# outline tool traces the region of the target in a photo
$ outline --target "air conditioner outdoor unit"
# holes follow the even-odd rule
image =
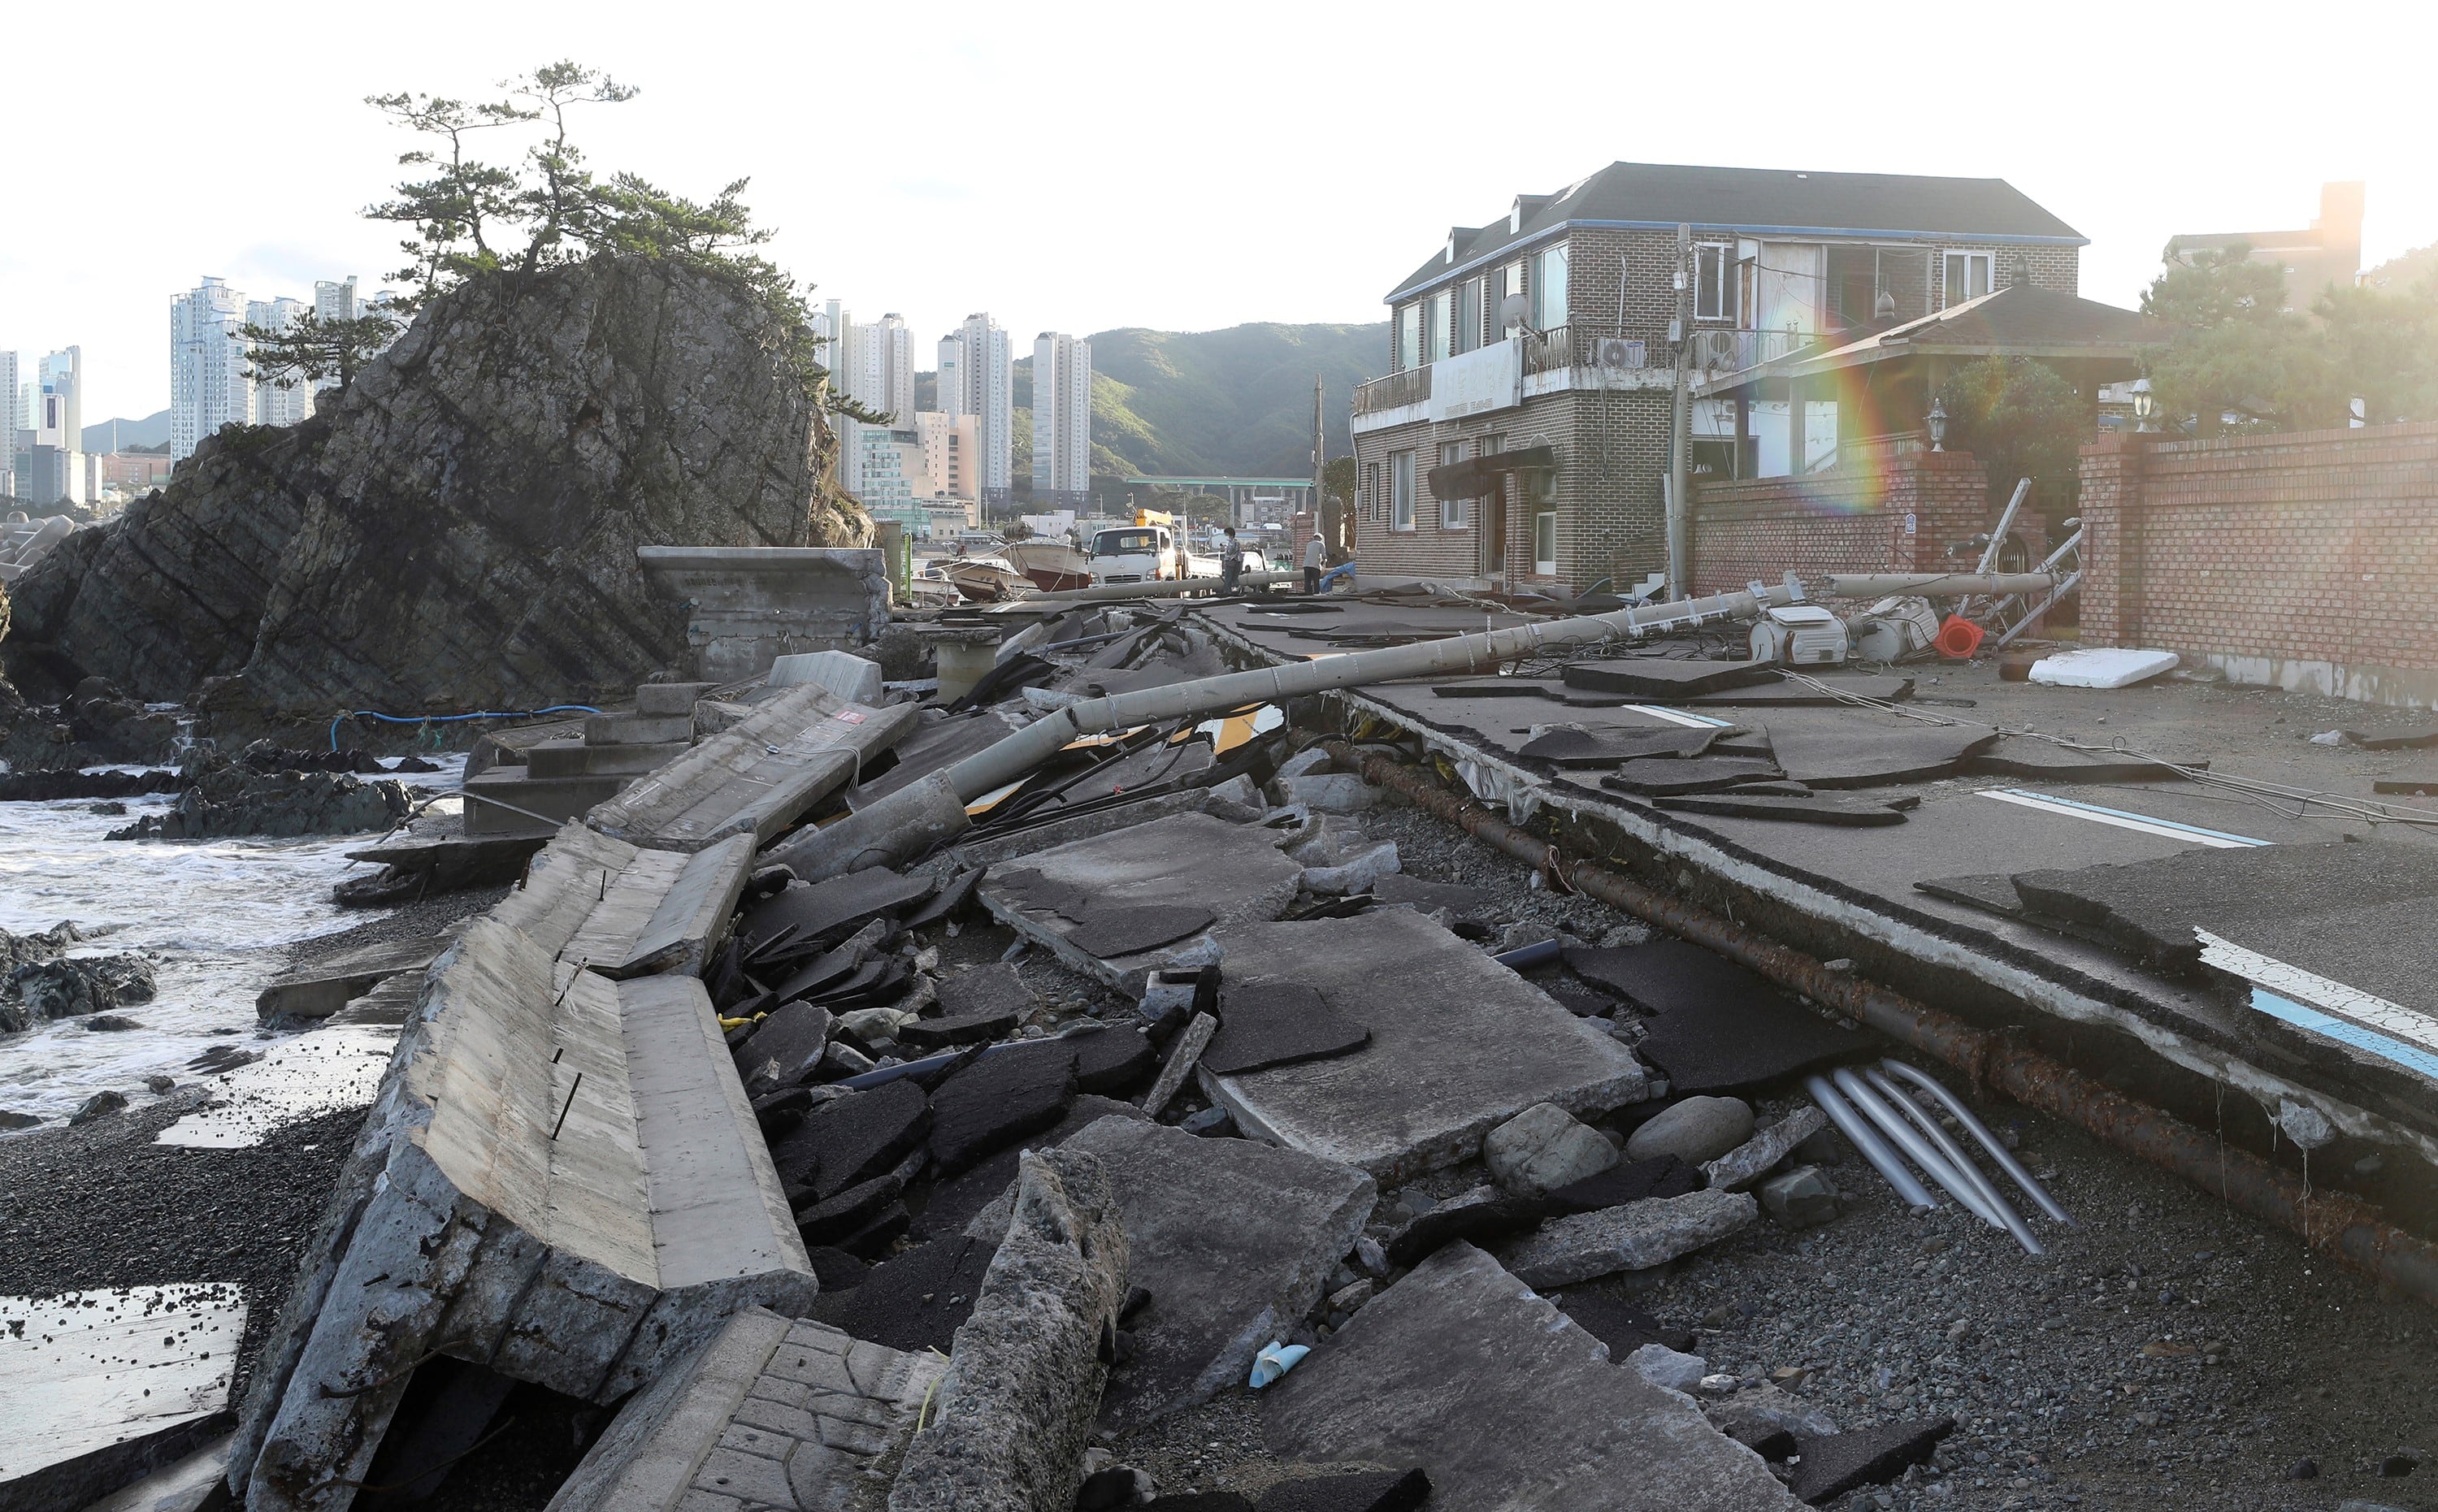
[[[1837,665],[1846,660],[1848,646],[1846,626],[1837,616],[1822,607],[1806,605],[1770,608],[1751,630],[1750,648],[1754,661],[1789,666]]]
[[[1600,338],[1597,343],[1596,362],[1600,367],[1638,369],[1647,366],[1647,343],[1641,339]]]

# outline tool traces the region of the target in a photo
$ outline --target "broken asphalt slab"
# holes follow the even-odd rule
[[[1264,1440],[1281,1458],[1423,1468],[1435,1484],[1434,1499],[1453,1507],[1564,1507],[1578,1512],[1644,1512],[1661,1505],[1683,1512],[1787,1512],[1798,1505],[1758,1457],[1717,1432],[1685,1396],[1657,1387],[1613,1361],[1607,1348],[1480,1251],[1461,1242],[1442,1249],[1370,1302],[1342,1329],[1263,1396]]]
[[[1138,954],[1104,958],[1069,941],[1085,919],[1101,907],[1134,909],[1179,907],[1207,910],[1218,930],[1274,919],[1295,900],[1303,868],[1278,849],[1284,835],[1257,826],[1240,825],[1204,814],[1181,814],[1033,853],[1020,872],[992,871],[976,892],[992,914],[1076,970],[1121,990],[1140,984],[1141,972],[1170,958],[1157,945]]]
[[[1934,726],[1880,716],[1853,716],[1829,723],[1774,725],[1768,732],[1776,760],[1787,778],[1815,789],[1870,787],[1927,781],[1952,775],[1968,758],[1998,743],[1998,731],[1985,727],[1965,725]]]
[[[1538,1232],[1511,1240],[1497,1251],[1501,1263],[1520,1281],[1540,1291],[1563,1287],[1620,1271],[1650,1269],[1729,1236],[1751,1224],[1758,1216],[1758,1204],[1747,1194],[1704,1189],[1670,1198],[1651,1198],[1617,1207],[1566,1215],[1546,1221]]]
[[[1276,979],[1300,982],[1369,1027],[1372,1040],[1357,1053],[1228,1077],[1201,1070],[1201,1084],[1247,1134],[1351,1165],[1390,1183],[1474,1156],[1488,1131],[1536,1102],[1547,1101],[1581,1116],[1643,1099],[1647,1079],[1634,1055],[1595,1022],[1579,1019],[1513,973],[1419,913],[1397,909],[1303,923],[1252,923],[1216,932],[1228,980]]]
[[[1565,961],[1578,975],[1618,994],[1643,1013],[1653,1014],[1639,1051],[1668,1075],[1673,1095],[1708,1094],[1762,1087],[1846,1060],[1882,1053],[1883,1040],[1868,1031],[1847,1029],[1803,1009],[1761,976],[1687,941],[1665,940],[1616,949],[1568,948]]]
[[[1721,791],[1782,779],[1787,775],[1776,762],[1763,758],[1710,755],[1689,759],[1655,757],[1626,762],[1600,779],[1601,787],[1640,797],[1652,798]]]
[[[1701,756],[1727,730],[1716,728],[1651,730],[1584,730],[1560,727],[1531,738],[1516,751],[1519,758],[1543,760],[1562,768],[1612,766],[1640,758],[1689,759]]]
[[[1352,1053],[1369,1042],[1369,1029],[1333,1008],[1318,991],[1298,981],[1235,981],[1222,987],[1220,1028],[1202,1055],[1200,1064],[1214,1075],[1232,1075]]]
[[[1659,808],[1680,813],[1819,824],[1848,828],[1896,825],[1905,822],[1904,809],[1895,805],[1825,796],[1782,796],[1775,794],[1747,794],[1731,790],[1724,792],[1665,797],[1654,800]]]
[[[1603,660],[1576,661],[1562,669],[1563,686],[1572,690],[1665,702],[1675,701],[1708,693],[1777,682],[1782,675],[1774,667],[1755,662],[1651,657],[1638,657]]]
[[[1106,1116],[1070,1137],[1060,1148],[1095,1154],[1108,1176],[1132,1255],[1128,1281],[1150,1292],[1151,1303],[1127,1322],[1136,1345],[1133,1362],[1112,1375],[1102,1407],[1103,1428],[1117,1433],[1204,1400],[1245,1381],[1258,1349],[1295,1328],[1319,1299],[1334,1270],[1352,1247],[1377,1199],[1373,1181],[1348,1166],[1244,1139],[1205,1139],[1142,1119]]]

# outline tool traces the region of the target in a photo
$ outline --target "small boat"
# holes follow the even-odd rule
[[[985,603],[1002,602],[1025,596],[1032,591],[1032,583],[1002,557],[987,555],[950,558],[942,563],[941,570],[967,602]]]
[[[1056,591],[1090,586],[1089,559],[1068,541],[1052,537],[1038,537],[1008,543],[1000,554],[1039,590]]]
[[[962,601],[957,588],[936,565],[928,565],[910,579],[910,591],[912,605],[917,607],[936,608],[954,605]]]

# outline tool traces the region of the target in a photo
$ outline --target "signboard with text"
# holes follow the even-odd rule
[[[1427,416],[1433,422],[1444,422],[1521,404],[1521,341],[1510,338],[1470,352],[1436,361],[1432,367]]]

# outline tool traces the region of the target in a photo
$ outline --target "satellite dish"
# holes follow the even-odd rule
[[[1529,302],[1521,292],[1507,295],[1498,309],[1499,327],[1502,331],[1521,325],[1529,328]]]

